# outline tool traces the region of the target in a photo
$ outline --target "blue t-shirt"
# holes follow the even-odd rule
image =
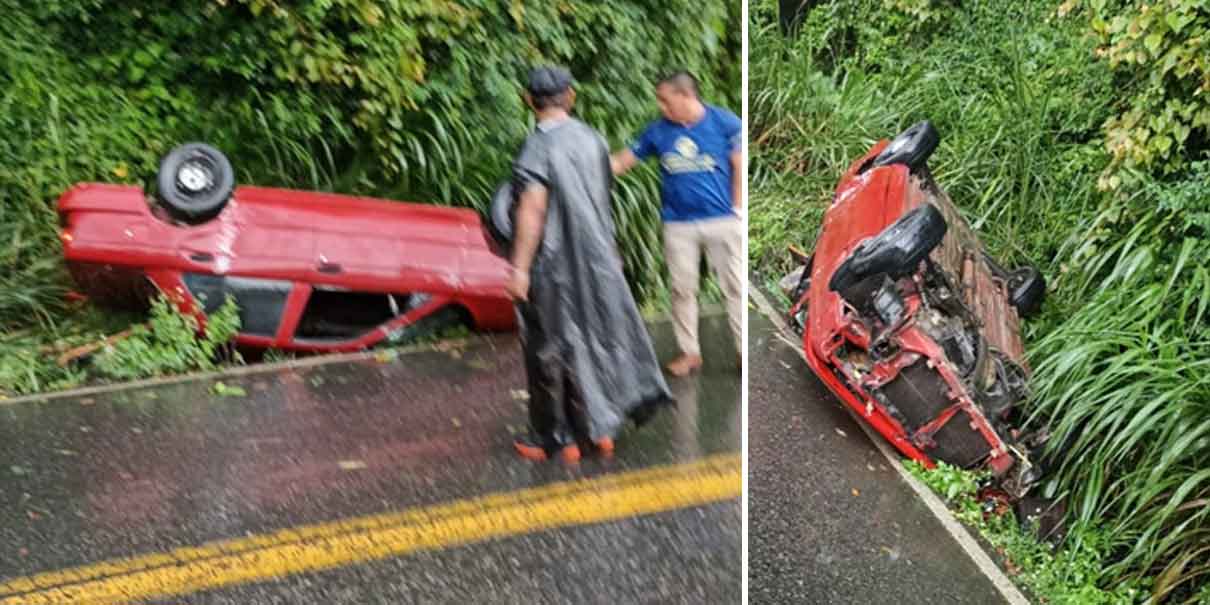
[[[665,222],[691,221],[730,215],[734,213],[732,205],[732,166],[730,156],[741,145],[742,123],[734,113],[722,108],[706,105],[706,112],[701,120],[689,127],[664,119],[652,122],[629,148],[640,161],[657,154],[660,160],[662,217]]]

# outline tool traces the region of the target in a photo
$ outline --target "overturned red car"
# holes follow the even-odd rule
[[[832,392],[902,453],[931,467],[937,459],[964,468],[988,468],[1011,495],[1019,498],[1037,481],[1039,472],[1028,456],[1037,436],[1020,434],[1013,426],[1015,407],[1028,396],[1028,370],[1020,330],[1020,318],[1036,311],[1042,303],[1046,285],[1039,271],[1028,266],[1009,271],[993,260],[956,207],[931,176],[926,161],[940,140],[931,123],[921,122],[890,141],[881,141],[855,162],[841,178],[823,221],[813,254],[797,256],[803,265],[781,283],[793,302],[789,318],[801,331],[808,364]]]
[[[135,185],[79,184],[66,191],[58,201],[64,256],[76,284],[95,302],[119,306],[141,306],[159,290],[202,322],[230,296],[236,301],[242,326],[236,340],[243,345],[305,351],[340,351],[362,349],[383,341],[400,342],[461,321],[483,330],[512,329],[516,318],[506,292],[507,265],[489,249],[480,217],[475,211],[314,192],[244,186],[235,187],[233,169],[224,154],[207,145],[195,143],[173,149],[162,161],[154,198]]]

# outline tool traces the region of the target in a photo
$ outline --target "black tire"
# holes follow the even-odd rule
[[[1035,315],[1040,309],[1045,297],[1046,286],[1044,277],[1039,270],[1031,266],[1026,266],[1015,269],[1009,274],[1007,282],[1009,294],[1009,301],[1017,310],[1019,316],[1023,318]]]
[[[882,284],[883,275],[896,279],[912,274],[926,257],[942,240],[947,230],[947,224],[938,209],[930,204],[924,204],[905,214],[874,237],[860,244],[840,265],[829,280],[829,289],[838,293],[846,300],[857,306],[863,305],[867,297]]]
[[[505,249],[510,248],[513,235],[513,214],[514,196],[511,182],[506,181],[499,185],[491,201],[485,223],[489,233],[496,244]]]
[[[162,158],[157,178],[158,199],[166,211],[175,219],[191,224],[204,222],[218,215],[229,200],[235,185],[234,173],[231,163],[221,151],[205,143],[188,143],[175,148]]]
[[[932,123],[926,120],[914,125],[896,136],[878,156],[872,162],[872,167],[899,164],[907,165],[913,173],[927,166],[927,161],[939,143],[939,135]]]

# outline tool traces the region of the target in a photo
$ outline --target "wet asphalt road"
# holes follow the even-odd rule
[[[1005,600],[863,433],[854,420],[811,371],[796,350],[801,344],[780,339],[773,324],[752,306],[749,315],[749,494],[749,603],[756,604],[996,604]]]
[[[679,401],[640,430],[623,433],[614,459],[587,459],[576,467],[523,461],[513,456],[510,434],[525,428],[524,378],[518,346],[510,335],[474,339],[468,346],[401,355],[398,359],[349,362],[224,378],[224,384],[245,389],[245,396],[221,397],[211,394],[212,381],[194,381],[49,402],[0,405],[0,583],[44,572],[305,525],[418,508],[571,481],[688,462],[719,454],[738,455],[742,433],[740,373],[724,361],[694,378],[670,382]],[[741,522],[739,498],[631,518],[531,532],[469,544],[446,546],[331,569],[141,601],[145,603],[738,603],[741,598]],[[706,351],[732,351],[723,316],[704,317],[703,342]],[[674,352],[669,324],[651,327],[662,359]]]

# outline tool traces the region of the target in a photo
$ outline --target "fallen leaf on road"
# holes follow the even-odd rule
[[[358,470],[367,468],[366,462],[359,460],[345,460],[338,462],[338,466],[343,470],[349,471],[350,470]]]
[[[510,394],[513,400],[520,401],[527,401],[531,398],[527,390],[520,390],[514,389],[510,390]]]
[[[211,393],[222,397],[233,396],[243,397],[247,395],[247,392],[242,387],[236,386],[229,386],[220,381],[213,384],[211,389]]]
[[[867,464],[867,467],[869,471],[875,471],[877,470],[873,465],[869,464]]]
[[[854,488],[850,491],[854,497],[859,497],[860,493],[858,489]]]
[[[393,350],[384,350],[374,354],[374,359],[380,363],[388,363],[397,359],[398,353]]]
[[[847,433],[839,428],[834,429],[836,433],[843,437],[847,437]]]
[[[456,418],[451,418],[451,421],[454,427],[459,428],[463,425],[462,424],[461,422],[458,418],[454,417]]]

